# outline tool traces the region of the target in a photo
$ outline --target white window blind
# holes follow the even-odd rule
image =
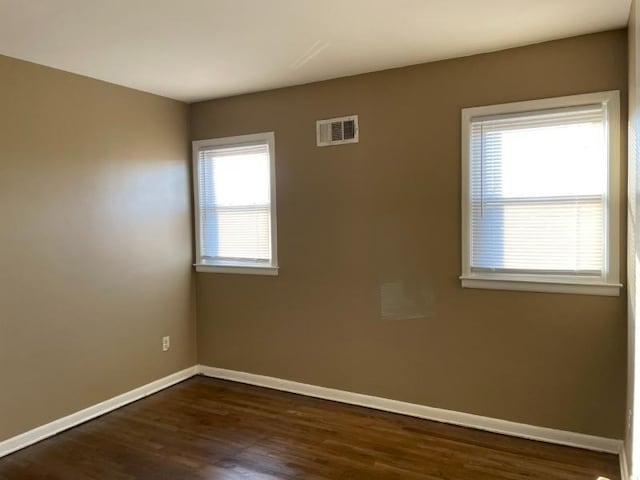
[[[268,140],[248,143],[215,145],[204,145],[197,149],[197,184],[198,194],[197,217],[199,221],[199,264],[227,267],[275,267],[272,225],[271,180],[272,168],[271,149]]]
[[[615,295],[619,294],[618,271],[618,212],[612,201],[619,187],[618,159],[619,145],[619,94],[615,92],[599,93],[465,109],[463,115],[463,286]]]
[[[607,140],[603,104],[471,120],[472,237],[471,270],[511,273],[539,273],[553,275],[577,275],[602,277],[604,271],[605,209],[607,186]]]

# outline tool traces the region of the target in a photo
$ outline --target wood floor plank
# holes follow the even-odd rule
[[[256,387],[202,377],[196,377],[11,455],[0,460],[0,480],[366,480],[595,480],[600,476],[613,480],[620,480],[617,456],[521,439]]]

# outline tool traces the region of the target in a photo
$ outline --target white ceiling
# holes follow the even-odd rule
[[[10,56],[189,102],[250,92],[489,51],[626,26],[631,0],[0,0],[0,53]]]

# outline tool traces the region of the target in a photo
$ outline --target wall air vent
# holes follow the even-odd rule
[[[338,145],[350,143],[359,143],[358,115],[353,115],[344,117],[316,121],[317,137],[317,146],[325,146]]]

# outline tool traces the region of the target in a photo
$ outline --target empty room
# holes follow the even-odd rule
[[[629,0],[0,0],[0,480],[640,480],[640,353],[640,330],[635,327],[640,284],[640,3]]]

